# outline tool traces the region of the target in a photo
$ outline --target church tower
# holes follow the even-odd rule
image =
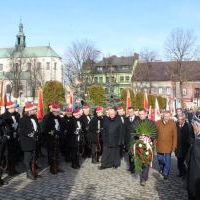
[[[20,22],[19,27],[19,31],[17,35],[16,36],[16,42],[15,46],[17,50],[21,50],[26,47],[26,40],[25,42],[26,38],[26,37],[23,31],[23,25],[21,21]]]

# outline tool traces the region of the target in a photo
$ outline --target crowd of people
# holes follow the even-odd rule
[[[148,119],[148,111],[144,109],[137,109],[129,106],[126,113],[122,107],[109,107],[105,109],[101,106],[97,106],[94,110],[93,116],[91,114],[89,105],[85,105],[81,108],[66,108],[61,111],[60,106],[54,103],[49,106],[49,111],[44,117],[42,121],[38,121],[36,114],[38,108],[32,103],[27,103],[24,108],[22,113],[19,113],[18,109],[13,102],[7,102],[6,106],[6,110],[0,117],[0,186],[4,184],[2,177],[3,173],[7,172],[9,176],[13,176],[17,174],[16,166],[22,157],[26,168],[27,178],[34,180],[40,176],[37,174],[38,162],[38,158],[43,155],[42,150],[42,146],[46,148],[50,173],[55,174],[64,171],[60,167],[60,154],[62,154],[67,162],[71,162],[71,167],[78,170],[81,166],[81,159],[91,158],[91,162],[94,164],[100,163],[99,170],[104,170],[108,168],[116,169],[120,166],[121,158],[127,154],[130,173],[136,173],[135,153],[130,144],[135,142],[142,138],[149,144],[151,144],[156,147],[154,151],[149,147],[157,159],[159,168],[158,171],[162,175],[164,180],[167,180],[170,174],[171,162],[171,156],[174,151],[177,159],[177,166],[179,174],[176,175],[187,181],[187,186],[189,199],[200,199],[200,193],[198,189],[200,185],[200,114],[198,111],[188,115],[178,108],[176,116],[172,117],[171,112],[164,110],[161,114],[161,119],[155,122]],[[139,137],[136,133],[138,124],[147,121],[155,127],[156,133],[153,137],[146,137],[144,132]],[[144,187],[148,179],[151,162],[142,166],[140,173],[140,185]]]

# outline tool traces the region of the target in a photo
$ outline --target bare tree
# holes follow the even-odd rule
[[[73,42],[71,46],[68,49],[65,56],[65,61],[64,72],[65,78],[67,82],[77,95],[82,97],[83,98],[86,91],[87,85],[89,85],[92,83],[93,79],[92,73],[94,69],[93,68],[94,65],[100,53],[95,47],[93,43],[87,40],[82,40],[84,41],[79,41]]]
[[[41,64],[35,55],[31,55],[33,56],[29,56],[29,58],[27,60],[27,66],[28,66],[27,70],[30,74],[30,79],[32,94],[33,99],[35,98],[36,92],[35,94],[36,90],[40,87],[43,87],[45,82],[43,73],[42,69]]]
[[[149,91],[148,91],[151,95],[152,85],[152,81],[150,76],[150,72],[152,69],[152,62],[155,61],[157,55],[156,52],[153,51],[147,48],[144,48],[140,53],[140,60],[135,69],[133,72],[132,81],[136,83],[133,85],[135,86],[135,90],[139,92],[145,90],[143,89],[147,87],[149,88]],[[147,81],[148,86],[146,84]]]
[[[9,71],[5,73],[5,78],[9,80],[11,86],[11,90],[10,93],[13,92],[13,96],[16,98],[18,98],[20,95],[20,90],[22,90],[22,87],[21,83],[23,68],[25,61],[23,53],[23,51],[21,50],[16,51],[16,49],[12,49],[9,51],[9,55],[10,67]]]
[[[197,51],[197,49],[195,45],[196,39],[196,38],[193,32],[189,30],[185,30],[178,28],[174,30],[173,30],[168,37],[165,43],[165,48],[166,54],[169,59],[169,60],[174,61],[174,66],[170,67],[173,69],[170,70],[171,76],[172,81],[178,82],[179,84],[179,88],[175,87],[175,90],[179,89],[179,92],[181,104],[183,107],[183,83],[187,81],[187,68],[188,66],[189,68],[189,62],[185,61],[190,61],[194,59],[196,55]],[[187,65],[187,67],[184,65],[188,64]],[[176,96],[176,91],[175,94]]]

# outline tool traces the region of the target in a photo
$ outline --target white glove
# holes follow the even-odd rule
[[[48,133],[53,136],[54,135],[54,131],[53,130]]]
[[[28,134],[28,137],[34,137],[34,132],[32,132]]]

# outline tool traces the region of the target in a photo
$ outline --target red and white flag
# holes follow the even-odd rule
[[[155,100],[155,115],[154,113],[155,117],[155,121],[157,121],[161,119],[161,114],[160,113],[159,106],[157,98]]]
[[[131,102],[130,91],[128,89],[127,91],[126,104],[126,109],[127,111],[130,106],[131,108]]]
[[[149,109],[148,101],[148,97],[146,91],[144,94],[144,109],[147,110]]]
[[[37,116],[38,120],[42,120],[44,116],[44,112],[43,97],[43,93],[42,89],[39,89],[38,92],[38,99],[37,112]]]
[[[148,119],[154,121],[154,115],[153,110],[151,105],[150,104],[149,110]]]

